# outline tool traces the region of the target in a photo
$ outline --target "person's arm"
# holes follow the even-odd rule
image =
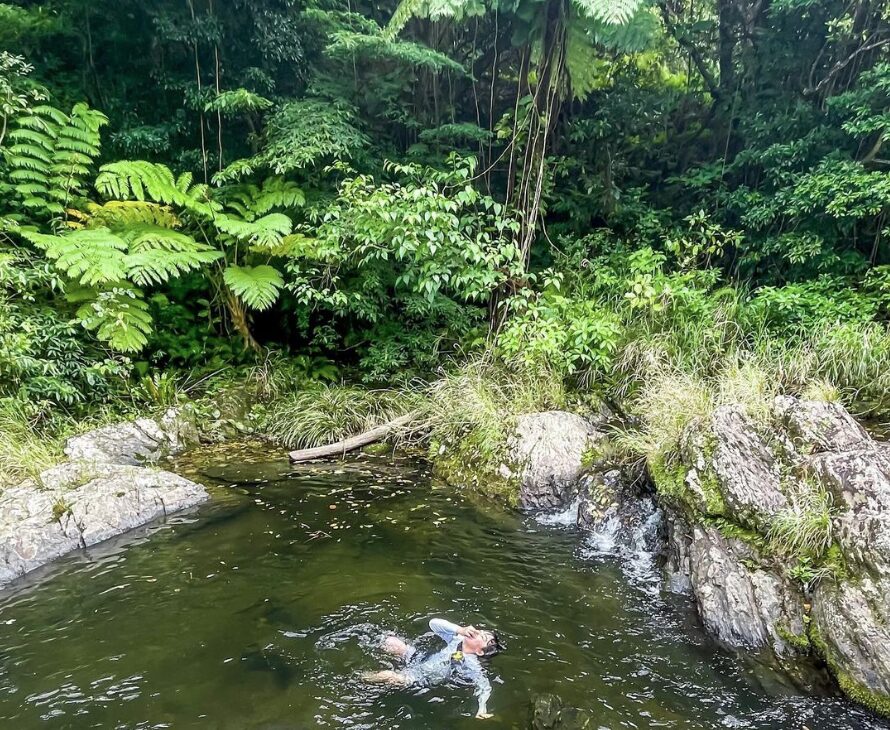
[[[457,636],[467,636],[470,630],[474,630],[473,627],[463,627],[441,618],[435,618],[429,621],[430,629],[438,636],[447,642],[449,642]]]
[[[492,691],[492,687],[483,669],[477,662],[472,672],[472,679],[475,686],[474,694],[478,702],[478,709],[475,717],[479,719],[487,719],[493,716],[487,709],[487,703]]]

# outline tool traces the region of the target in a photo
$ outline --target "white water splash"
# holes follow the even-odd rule
[[[578,512],[581,498],[577,498],[562,510],[556,512],[536,514],[535,518],[538,523],[543,525],[557,527],[575,527],[577,523]]]
[[[622,522],[618,515],[611,516],[596,530],[591,531],[586,535],[580,551],[581,557],[585,559],[601,559],[605,557],[617,558],[625,574],[631,582],[653,595],[659,593],[661,580],[657,564],[658,550],[658,541],[657,537],[663,515],[650,498],[640,500],[638,510],[647,517],[632,528]]]

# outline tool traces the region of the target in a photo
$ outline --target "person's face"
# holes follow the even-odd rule
[[[494,639],[494,635],[490,632],[486,631],[481,631],[474,637],[469,637],[464,639],[463,643],[464,647],[464,651],[475,654],[480,655],[484,654],[485,650]]]

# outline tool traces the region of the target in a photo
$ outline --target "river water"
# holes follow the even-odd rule
[[[610,555],[608,539],[581,540],[575,532],[473,501],[432,480],[420,464],[379,458],[296,472],[253,447],[239,453],[212,455],[205,482],[217,484],[212,501],[191,512],[64,559],[0,594],[0,728],[222,728],[527,728],[530,701],[541,693],[556,693],[568,705],[591,711],[599,728],[766,728],[853,729],[890,727],[842,699],[803,697],[768,670],[718,648],[699,631],[689,600],[660,593],[644,555]],[[371,646],[384,631],[418,639],[420,648],[436,647],[426,625],[432,615],[499,629],[508,649],[491,663],[493,718],[478,724],[471,690],[457,685],[396,691],[365,686],[359,672],[389,666]]]

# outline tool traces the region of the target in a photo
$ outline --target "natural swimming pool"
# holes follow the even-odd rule
[[[213,500],[194,511],[59,561],[0,595],[0,728],[479,728],[526,728],[532,698],[554,692],[568,705],[588,709],[602,728],[890,728],[843,699],[804,697],[768,669],[717,648],[699,629],[689,600],[660,592],[646,565],[609,555],[572,532],[468,498],[432,479],[421,462],[380,458],[352,460],[344,465],[292,470],[286,461],[249,450],[211,457],[200,468],[218,484]],[[509,648],[491,663],[493,719],[475,721],[472,690],[449,685],[413,691],[389,691],[362,684],[358,673],[386,665],[363,645],[374,632],[393,631],[412,638],[425,634],[431,616],[498,627]]]

